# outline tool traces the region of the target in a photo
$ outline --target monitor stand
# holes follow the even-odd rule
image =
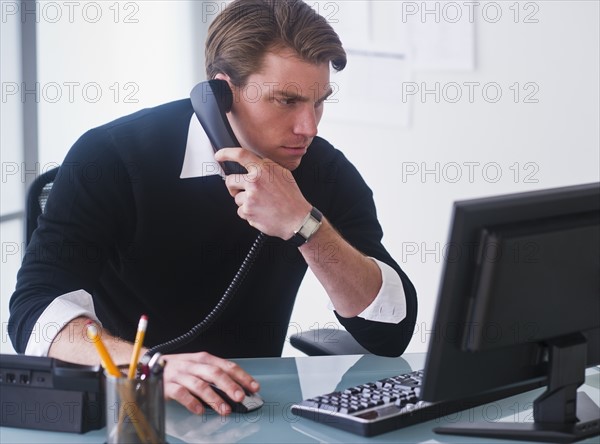
[[[500,423],[496,422],[486,423],[459,423],[455,425],[435,428],[435,433],[505,439],[564,443],[576,441],[600,434],[600,407],[593,402],[588,395],[576,390],[585,380],[586,356],[587,345],[585,337],[580,333],[548,342],[549,350],[549,369],[547,390],[534,401],[534,423]]]

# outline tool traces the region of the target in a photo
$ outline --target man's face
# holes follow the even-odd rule
[[[234,88],[234,101],[229,119],[233,129],[241,145],[263,158],[268,158],[288,169],[293,170],[298,167],[302,158],[317,132],[317,128],[323,113],[324,101],[331,92],[329,81],[329,63],[315,65],[301,60],[292,49],[279,49],[265,54],[261,70],[249,76],[247,84],[239,88]]]

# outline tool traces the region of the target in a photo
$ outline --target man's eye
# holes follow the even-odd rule
[[[283,105],[291,105],[297,102],[293,99],[288,99],[282,98],[284,99],[279,99],[278,102]]]

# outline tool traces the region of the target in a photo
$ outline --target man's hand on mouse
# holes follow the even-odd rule
[[[206,410],[202,401],[209,405],[217,412],[222,415],[227,415],[231,413],[231,407],[210,387],[211,383],[223,390],[232,400],[239,402],[243,400],[245,395],[244,388],[250,392],[257,393],[261,385],[238,365],[233,362],[220,358],[205,352],[198,353],[165,355],[164,358],[167,362],[164,374],[165,398],[175,400],[184,406],[191,412],[195,414],[202,414]]]

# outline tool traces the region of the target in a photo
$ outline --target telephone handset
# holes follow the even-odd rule
[[[227,118],[226,113],[230,111],[233,103],[233,94],[227,82],[223,80],[213,79],[208,81],[200,83],[193,88],[190,94],[192,105],[195,113],[206,133],[212,145],[215,152],[224,147],[239,147],[240,145],[235,136]],[[238,163],[229,161],[225,161],[221,165],[226,175],[233,174],[247,174],[247,170]]]
[[[231,108],[233,101],[233,95],[226,81],[214,79],[206,82],[201,82],[192,89],[190,96],[195,114],[206,132],[215,152],[222,148],[240,146],[227,119],[226,114]],[[158,352],[163,353],[170,352],[194,340],[212,324],[222,313],[237,291],[255,260],[267,236],[260,231],[257,237],[228,287],[217,304],[205,318],[186,333],[180,336],[151,348],[147,351],[146,356],[148,357]],[[228,161],[221,164],[226,175],[233,174],[246,174],[247,170],[237,163]]]

